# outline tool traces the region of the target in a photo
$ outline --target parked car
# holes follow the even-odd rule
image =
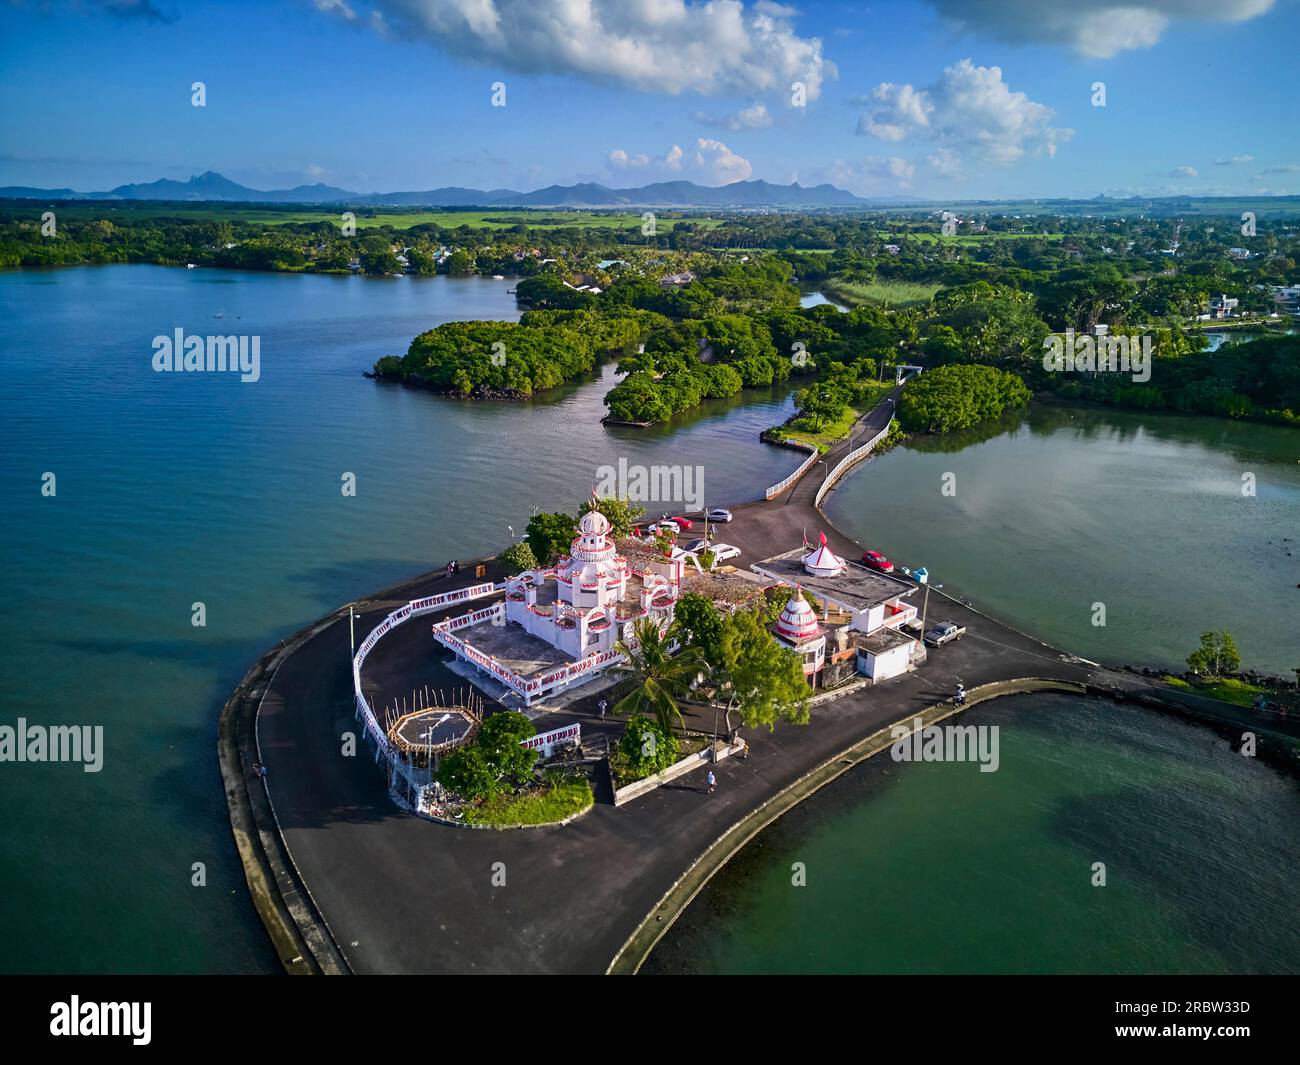
[[[966,628],[951,622],[939,622],[924,633],[924,642],[937,648],[948,642],[960,639],[966,632]]]
[[[715,508],[707,511],[705,516],[707,521],[715,523],[730,523],[733,519],[733,515],[729,510],[722,508]]]
[[[695,539],[686,545],[685,550],[689,552],[699,552],[707,549],[710,545],[710,541],[703,539]]]
[[[679,525],[674,520],[664,520],[647,526],[647,531],[650,536],[654,537],[658,535],[662,532],[666,532],[675,537],[679,534],[681,530]]]
[[[715,543],[708,548],[713,552],[715,562],[721,562],[738,557],[741,553],[739,549],[734,546],[723,543]]]
[[[690,530],[693,528],[693,521],[685,516],[674,516],[670,518],[668,515],[664,515],[664,519],[676,523],[681,529]]]
[[[873,550],[868,550],[863,552],[861,560],[864,565],[873,570],[883,573],[892,573],[895,568],[894,563],[881,553]]]

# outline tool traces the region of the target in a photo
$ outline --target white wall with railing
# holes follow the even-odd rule
[[[778,496],[802,476],[820,457],[820,450],[813,444],[794,439],[787,439],[786,444],[796,447],[810,449],[810,453],[797,469],[781,481],[766,490],[765,499],[770,500]]]
[[[862,460],[878,443],[888,435],[891,424],[887,424],[867,441],[867,442],[850,452],[831,470],[823,481],[817,492],[814,503],[814,507],[820,507],[824,497],[839,477],[849,468],[857,462]]]
[[[393,628],[415,617],[436,611],[454,603],[468,601],[494,593],[498,589],[495,584],[489,582],[411,601],[391,613],[362,641],[353,659],[353,671],[355,712],[376,747],[376,761],[382,756],[394,767],[403,764],[386,733],[380,726],[363,692],[361,681],[362,668],[367,656],[381,638]]]

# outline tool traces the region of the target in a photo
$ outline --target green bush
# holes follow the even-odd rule
[[[680,754],[680,743],[674,735],[666,732],[650,717],[638,714],[628,720],[625,733],[619,745],[618,752],[626,776],[634,781],[662,771],[676,762]]]
[[[512,575],[536,568],[538,564],[535,556],[528,542],[525,540],[511,545],[499,554],[498,559]]]
[[[899,418],[905,429],[922,432],[942,433],[967,428],[997,417],[1008,409],[1027,404],[1032,395],[1018,376],[991,366],[952,364],[924,372],[904,388],[899,406]]]

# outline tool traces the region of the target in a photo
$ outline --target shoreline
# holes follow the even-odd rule
[[[255,725],[262,698],[275,678],[265,679],[271,662],[278,666],[346,614],[348,605],[374,609],[384,598],[411,598],[413,590],[435,579],[436,570],[399,583],[353,604],[348,604],[301,630],[262,657],[246,676],[223,709],[221,754],[232,825],[254,902],[287,971],[304,971],[300,944],[315,941],[319,952],[321,939],[328,939],[344,965],[331,970],[318,963],[308,972],[355,971],[334,940],[300,873],[301,893],[313,906],[292,911],[281,894],[268,901],[267,894],[284,883],[274,868],[275,847],[252,848],[240,823],[259,814],[248,795],[260,789],[251,788],[239,760],[247,764],[248,751],[227,743],[229,717],[240,711],[244,725]],[[895,717],[876,721],[870,731],[799,771],[797,778],[744,811],[723,833],[713,835],[684,871],[679,872],[619,946],[604,972],[635,972],[673,921],[720,868],[764,827],[842,772],[879,752],[871,740],[919,714],[915,707]],[[1067,656],[1039,640],[963,604],[963,608],[1039,649],[1031,657],[1061,659],[1057,678],[1024,673],[983,683],[971,691],[994,692],[968,701],[968,706],[996,695],[1039,689],[1031,685],[1046,685],[1072,692],[1161,704],[1165,710],[1206,725],[1206,714],[1192,706],[1192,698],[1233,710],[1243,709],[1204,697],[1158,699],[1155,684],[1073,656]],[[768,517],[780,506],[796,511],[796,495],[810,495],[805,474],[773,501],[744,504],[745,509],[768,507]],[[803,502],[843,541],[851,542],[830,520],[811,498]],[[289,851],[276,823],[273,827],[258,823],[260,836],[272,830],[286,857]],[[948,713],[958,712],[948,703],[928,703],[919,713],[938,714],[946,704]],[[861,420],[864,428],[887,405],[883,402]],[[818,497],[831,487],[822,482],[812,488]],[[835,449],[848,453],[851,436]],[[240,806],[240,788],[241,784],[246,806]],[[1021,649],[1009,648],[1013,660]],[[289,949],[298,949],[298,956],[288,956]],[[267,680],[257,699],[259,682]],[[1220,730],[1234,724],[1219,722]],[[1099,675],[1110,683],[1096,683]],[[272,817],[275,808],[266,802]]]

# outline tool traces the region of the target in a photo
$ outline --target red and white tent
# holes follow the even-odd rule
[[[845,562],[831,551],[827,545],[827,539],[823,531],[820,535],[819,547],[804,556],[802,562],[804,569],[813,576],[832,577],[840,575],[845,569]]]

